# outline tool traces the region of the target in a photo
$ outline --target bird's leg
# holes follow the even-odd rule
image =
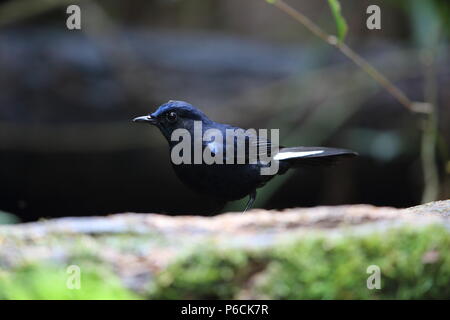
[[[253,191],[253,192],[249,194],[249,199],[246,206],[245,210],[242,212],[245,213],[249,208],[250,210],[253,206],[254,202],[256,198],[256,190]]]

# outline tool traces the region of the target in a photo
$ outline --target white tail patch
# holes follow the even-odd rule
[[[293,158],[297,158],[304,157],[312,155],[319,154],[324,152],[324,150],[316,150],[314,151],[309,151],[289,152],[281,152],[275,155],[273,159],[274,160],[284,160]]]

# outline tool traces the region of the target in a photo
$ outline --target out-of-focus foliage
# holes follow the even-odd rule
[[[2,211],[0,211],[0,225],[3,224],[12,224],[17,223],[20,221],[15,215]]]
[[[415,19],[422,19],[421,16],[425,19],[430,18],[430,15],[434,15],[434,21],[428,20],[428,23],[424,23],[423,25],[415,25],[414,28],[418,28],[419,27],[425,30],[430,27],[429,25],[430,21],[433,24],[440,23],[442,27],[442,31],[446,33],[447,36],[450,36],[450,1],[444,0],[430,0],[426,1],[418,0],[387,0],[386,3],[390,6],[396,7],[394,6],[400,7],[406,12],[411,13],[411,16]]]
[[[416,2],[428,3],[432,4],[432,5],[440,18],[442,23],[443,29],[447,34],[449,37],[450,35],[450,1],[446,0],[442,0],[422,1],[418,1],[416,0]]]
[[[112,299],[116,300],[123,299],[135,299],[138,297],[123,287],[117,277],[103,267],[94,267],[88,270],[83,269],[81,273],[81,285],[79,289],[69,289],[67,285],[68,275],[65,271],[65,268],[59,268],[53,265],[29,264],[13,271],[4,271],[0,272],[0,300],[8,299],[17,300],[81,300]]]
[[[434,48],[438,42],[437,36],[438,38],[441,31],[444,29],[445,21],[436,3],[427,1],[414,0],[410,2],[411,17],[413,21],[412,26],[414,30],[413,35],[414,35],[414,39],[418,46],[422,48]]]

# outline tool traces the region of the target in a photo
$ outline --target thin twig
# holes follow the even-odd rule
[[[433,112],[429,113],[424,121],[423,133],[422,134],[421,157],[424,179],[424,188],[422,198],[422,203],[426,203],[431,201],[435,201],[438,197],[439,191],[439,176],[436,161],[436,149],[438,133],[437,94],[438,96],[436,78],[436,49],[429,49],[424,52],[423,58],[425,67],[425,92],[426,100],[434,107]]]
[[[316,24],[307,17],[297,10],[290,6],[282,0],[265,0],[290,16],[303,25],[314,34],[329,44],[339,49],[340,51],[368,74],[383,87],[404,106],[411,111],[429,113],[432,108],[428,103],[416,102],[411,101],[406,95],[406,94],[397,87],[366,60],[341,41],[338,40],[336,36],[330,35],[328,34]]]

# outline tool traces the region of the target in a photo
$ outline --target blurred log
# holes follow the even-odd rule
[[[171,217],[154,214],[123,214],[106,217],[65,218],[26,224],[0,226],[0,298],[14,298],[17,293],[36,299],[63,298],[99,299],[114,298],[114,293],[108,290],[118,279],[123,292],[120,297],[162,298],[193,299],[217,298],[228,299],[244,298],[289,299],[376,299],[449,298],[448,282],[450,278],[450,199],[403,210],[365,205],[295,209],[281,211],[253,210],[245,214],[229,213],[214,217]],[[68,266],[77,267],[81,272],[81,290],[68,290],[66,284],[70,274],[65,273]],[[376,266],[380,271],[382,290],[370,290],[366,287],[369,266]],[[15,290],[6,291],[14,286]]]

